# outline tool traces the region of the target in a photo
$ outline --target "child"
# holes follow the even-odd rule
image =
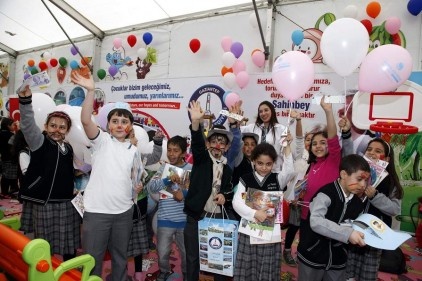
[[[173,193],[174,198],[160,199],[158,205],[157,234],[157,247],[159,259],[159,265],[160,273],[156,281],[165,281],[173,273],[170,266],[169,256],[172,248],[173,236],[175,237],[175,241],[179,249],[180,256],[182,263],[182,272],[185,280],[187,279],[186,272],[186,262],[185,247],[183,233],[186,222],[186,215],[183,211],[184,205],[183,203],[184,195],[187,191],[188,186],[179,186]],[[180,136],[175,136],[167,141],[167,157],[170,164],[185,170],[192,170],[192,165],[184,161],[187,149],[187,143],[186,139]],[[162,174],[166,165],[164,163],[145,188],[151,193],[158,192],[170,186],[174,187],[181,184],[181,180],[178,174],[174,174],[168,179],[162,179]]]
[[[134,165],[134,159],[138,156],[136,147],[129,141],[128,136],[132,129],[133,117],[128,104],[124,103],[117,104],[117,108],[112,109],[107,116],[107,126],[108,132],[104,132],[91,120],[91,114],[93,109],[95,85],[92,76],[88,80],[75,72],[71,75],[72,82],[85,88],[87,92],[81,111],[81,120],[85,133],[92,143],[92,169],[90,178],[84,193],[84,205],[85,209],[82,228],[83,238],[83,248],[84,252],[93,256],[95,260],[95,265],[92,274],[101,276],[103,259],[106,249],[109,249],[112,259],[112,266],[111,281],[127,280],[127,251],[133,223],[133,204],[134,193],[139,193],[142,189],[141,185],[132,186],[131,172]]]
[[[132,230],[128,248],[128,257],[133,257],[135,270],[133,278],[133,281],[142,281],[142,269],[143,255],[148,253],[149,249],[147,225],[148,219],[147,220],[148,200],[148,194],[145,189],[138,194],[136,202],[139,210],[140,216],[138,222],[134,224]],[[162,154],[162,146],[164,135],[161,130],[156,130],[152,138],[154,144],[152,153],[144,154],[146,153],[141,154],[142,164],[146,166],[155,164],[159,162]],[[138,140],[133,129],[129,136],[131,143],[136,146],[139,152]],[[148,180],[147,172],[142,176],[143,183]]]
[[[233,201],[233,206],[235,210],[241,217],[251,221],[256,220],[262,222],[271,215],[266,213],[266,209],[255,210],[247,206],[242,198],[242,194],[246,192],[248,188],[253,188],[265,191],[278,191],[285,187],[294,175],[293,160],[289,144],[284,150],[284,160],[283,167],[280,173],[271,173],[272,169],[277,160],[278,155],[275,149],[271,144],[265,143],[261,143],[254,148],[251,157],[255,171],[251,173],[241,176]],[[250,245],[250,236],[240,233],[238,250],[235,267],[234,280],[258,280],[265,281],[280,280],[281,256],[281,243],[263,244]],[[290,134],[287,138],[290,144]],[[281,227],[277,223],[274,227]]]
[[[363,233],[354,230],[349,226],[341,225],[344,221],[356,219],[363,209],[362,199],[357,196],[362,195],[368,183],[370,176],[370,168],[368,163],[363,157],[353,154],[343,158],[340,165],[340,178],[331,183],[324,186],[314,195],[310,204],[309,212],[306,219],[301,221],[300,232],[300,239],[298,247],[298,257],[299,261],[298,272],[298,281],[319,280],[345,280],[347,255],[346,245],[348,242],[361,246],[365,246]]]
[[[205,142],[200,126],[201,120],[204,116],[205,112],[197,101],[192,101],[188,109],[192,123],[190,127],[192,141],[191,146],[194,162],[192,169],[189,190],[186,196],[185,201],[184,211],[187,215],[187,221],[184,233],[184,237],[186,253],[187,273],[187,280],[192,281],[199,281],[199,260],[198,221],[203,218],[206,211],[210,214],[215,211],[216,217],[221,216],[221,210],[218,206],[224,205],[226,201],[231,200],[233,194],[231,181],[232,169],[226,164],[227,160],[223,155],[228,149],[233,138],[233,134],[229,131],[215,128],[209,131]],[[214,280],[225,280],[224,276],[215,274]]]
[[[243,143],[242,148],[242,152],[238,154],[238,156],[235,160],[233,174],[232,179],[232,183],[235,190],[241,176],[245,174],[252,173],[253,171],[253,165],[251,160],[251,156],[253,149],[257,146],[259,138],[258,134],[252,133],[242,133],[242,141]],[[232,202],[229,202],[224,205],[228,214],[229,218],[240,221],[240,216],[233,210]]]
[[[364,212],[374,215],[381,219],[391,228],[392,216],[398,215],[401,210],[401,200],[403,197],[403,189],[397,176],[394,159],[394,151],[388,143],[378,137],[370,141],[364,155],[374,161],[383,160],[389,163],[387,167],[388,176],[378,185],[376,189],[372,186],[368,186],[365,191],[365,195],[370,199],[366,203]],[[364,247],[349,247],[349,255],[347,265],[347,277],[360,281],[377,280],[378,270],[380,263],[382,250],[368,246]]]
[[[0,154],[2,165],[2,172],[0,184],[1,186],[1,197],[8,198],[13,193],[18,191],[18,170],[17,163],[12,156],[12,145],[9,144],[9,140],[12,139],[17,129],[16,122],[9,118],[3,117],[1,121],[0,129]]]
[[[254,133],[242,133],[242,140],[243,144],[242,149],[242,153],[239,153],[239,156],[236,158],[235,165],[233,172],[232,182],[233,186],[237,185],[241,176],[245,174],[253,172],[253,165],[251,161],[251,157],[253,149],[257,146],[259,140],[259,136]]]
[[[20,190],[20,199],[30,201],[32,206],[29,217],[32,221],[32,229],[30,225],[26,231],[34,229],[34,238],[42,238],[49,242],[52,253],[63,255],[64,261],[76,257],[76,251],[80,246],[80,216],[71,202],[74,197],[74,186],[73,149],[65,140],[66,135],[70,130],[72,123],[69,115],[61,111],[55,111],[48,114],[43,134],[36,124],[32,104],[32,93],[28,85],[19,95],[21,119],[21,129],[28,144],[31,157]]]
[[[319,189],[323,186],[334,181],[334,180],[338,178],[338,169],[341,159],[341,150],[332,108],[332,104],[328,103],[325,103],[325,98],[323,97],[320,104],[325,113],[327,122],[327,131],[323,131],[315,132],[312,137],[309,149],[309,155],[308,162],[310,165],[307,175],[307,181],[306,192],[303,199],[303,204],[309,204],[310,200]],[[308,207],[302,205],[301,210],[301,219],[306,220],[308,213]]]
[[[14,154],[17,159],[19,164],[18,175],[20,186],[24,185],[23,184],[23,180],[29,165],[30,161],[30,153],[28,145],[23,134],[22,130],[18,130],[15,135],[14,142]],[[21,223],[20,231],[22,231],[26,234],[33,232],[32,207],[32,202],[28,201],[22,201],[22,211],[20,219]]]

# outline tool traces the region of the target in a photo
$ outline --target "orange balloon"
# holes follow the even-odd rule
[[[221,70],[221,73],[223,77],[226,73],[230,72],[233,72],[233,69],[232,68],[228,68],[224,66],[223,66]]]
[[[375,19],[380,13],[381,9],[381,6],[379,2],[373,1],[375,2],[370,2],[367,6],[366,11],[368,15],[369,16]]]
[[[27,63],[29,65],[27,66],[33,67],[35,65],[35,61],[33,59],[29,59]]]

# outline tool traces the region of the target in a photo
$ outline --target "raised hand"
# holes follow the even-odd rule
[[[341,132],[346,132],[350,130],[351,126],[351,122],[349,120],[346,116],[345,116],[341,117],[341,118],[338,123],[339,128],[343,131]]]
[[[95,87],[95,84],[92,75],[90,75],[90,79],[85,78],[75,71],[71,73],[71,81],[76,84],[82,87],[83,87],[89,91],[94,91]]]
[[[203,109],[201,108],[200,103],[199,101],[191,101],[190,103],[190,107],[188,107],[188,110],[190,114],[192,122],[193,120],[198,121],[203,118],[203,117],[205,113]]]

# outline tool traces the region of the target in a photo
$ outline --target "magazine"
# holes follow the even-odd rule
[[[294,186],[294,200],[299,201],[303,200],[304,196],[306,192],[307,186],[307,177],[304,178],[300,180],[298,180]]]
[[[173,198],[173,192],[178,190],[181,189],[186,190],[189,188],[190,180],[190,170],[185,170],[179,167],[166,163],[161,177],[162,180],[169,182],[169,184],[166,188],[167,189],[160,190],[160,199],[164,199]],[[179,183],[174,183],[170,184],[172,180],[170,179],[176,175],[179,177]]]
[[[386,170],[387,165],[388,167],[388,163],[387,161],[379,160],[374,160],[367,157],[368,156],[363,156],[368,163],[369,163],[371,172],[371,179],[370,181],[372,186],[376,188],[381,181],[389,174]]]
[[[274,227],[275,223],[279,223],[283,222],[282,208],[283,192],[281,191],[263,191],[256,189],[252,188],[248,188],[248,192],[244,194],[245,198],[245,203],[250,207],[256,210],[268,207],[267,213],[271,215],[267,219],[262,222],[245,220],[247,219],[242,218],[239,227],[239,232],[243,233],[252,237],[253,237],[269,241],[271,241],[273,235]]]

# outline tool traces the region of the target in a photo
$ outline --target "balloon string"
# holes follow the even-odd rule
[[[346,104],[347,92],[347,84],[346,77],[343,77],[344,85],[344,99],[345,97],[344,101],[345,99],[344,108],[344,116],[346,116],[347,111],[349,106],[350,106],[350,104],[348,105]]]

